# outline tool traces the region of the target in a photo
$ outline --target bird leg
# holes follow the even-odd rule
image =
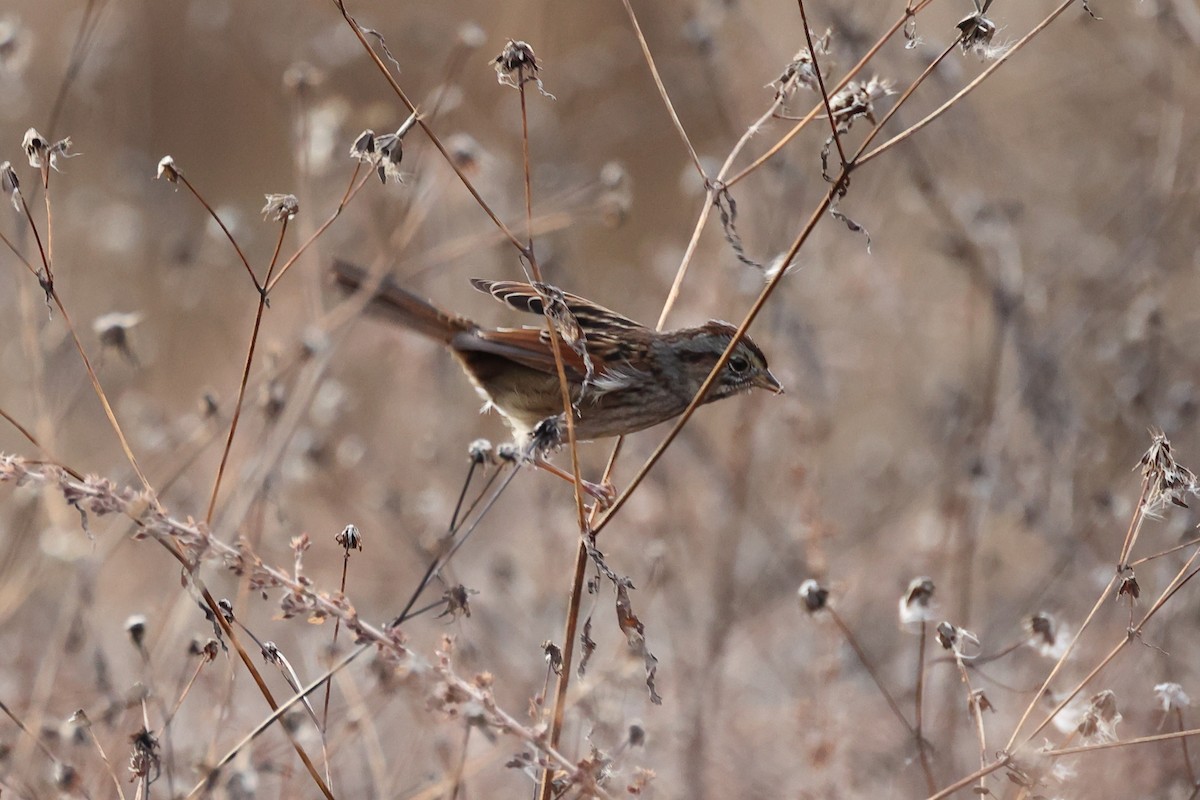
[[[597,484],[586,480],[581,479],[580,483],[584,492],[594,499],[602,509],[610,508],[616,497],[616,490],[612,483],[607,481],[601,484]],[[532,459],[535,466],[574,485],[577,480],[574,475],[556,466],[540,454],[535,454]]]

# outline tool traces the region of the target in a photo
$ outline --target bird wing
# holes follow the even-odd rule
[[[553,351],[544,329],[532,328],[480,330],[458,334],[450,343],[454,349],[461,352],[484,353],[500,357],[541,372],[556,374],[557,370]],[[583,355],[564,344],[559,348],[567,378],[581,382],[589,372],[587,362]]]
[[[569,310],[585,333],[593,331],[602,331],[607,328],[644,329],[641,324],[627,317],[586,299],[548,286],[541,285],[546,292],[560,293]],[[544,315],[542,295],[536,286],[528,283],[511,281],[493,281],[475,278],[470,281],[477,290],[491,295],[497,300],[518,310],[539,315]]]

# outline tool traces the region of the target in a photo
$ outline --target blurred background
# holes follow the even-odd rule
[[[631,597],[659,662],[657,707],[615,622],[609,585],[585,601],[599,648],[571,691],[562,750],[582,759],[593,745],[614,756],[614,796],[644,767],[657,773],[646,793],[665,798],[920,797],[929,794],[914,744],[829,616],[804,614],[795,591],[814,576],[911,723],[920,637],[895,612],[912,578],[932,578],[937,617],[973,631],[986,655],[1024,641],[1038,612],[1075,631],[1111,577],[1141,486],[1134,468],[1154,428],[1166,431],[1182,464],[1198,464],[1196,312],[1200,162],[1196,162],[1200,12],[1195,0],[1095,1],[1096,20],[1076,4],[945,116],[855,174],[841,208],[870,238],[826,217],[751,330],[788,394],[746,396],[702,409],[599,540],[610,565],[638,587]],[[187,190],[153,177],[167,154],[224,220],[259,276],[270,262],[280,227],[260,217],[264,193],[295,193],[301,205],[281,251],[286,259],[335,212],[356,167],[346,154],[361,130],[395,131],[407,114],[330,2],[39,2],[18,0],[0,11],[0,161],[12,160],[42,232],[46,207],[19,145],[27,127],[75,146],[50,183],[56,285],[148,478],[174,516],[204,518],[245,362],[258,296],[229,242]],[[402,183],[368,182],[272,292],[212,529],[227,542],[243,536],[268,563],[291,565],[290,538],[311,534],[306,572],[322,589],[337,590],[343,559],[333,537],[349,522],[362,529],[366,553],[350,557],[347,593],[363,618],[380,623],[399,612],[451,517],[475,438],[507,439],[447,354],[423,339],[345,313],[324,277],[334,256],[390,270],[414,291],[487,324],[517,324],[516,316],[469,287],[468,277],[519,278],[519,259],[439,155],[416,130],[406,138]],[[491,207],[516,231],[524,231],[520,102],[490,64],[510,37],[533,45],[547,94],[528,96],[537,256],[549,281],[654,325],[705,200],[704,187],[658,95],[620,3],[356,3],[350,10],[385,39],[402,85]],[[64,733],[61,723],[82,707],[119,772],[141,717],[139,685],[172,707],[194,666],[188,643],[212,634],[169,556],[116,519],[91,520],[89,536],[63,499],[0,486],[0,698],[100,797],[111,783],[93,746]],[[578,534],[570,487],[545,474],[519,474],[446,575],[472,589],[471,617],[420,618],[404,628],[413,649],[429,659],[443,634],[455,637],[460,672],[490,671],[500,703],[520,717],[547,682],[541,642],[560,641]],[[748,126],[772,105],[775,81],[805,41],[795,3],[674,1],[635,5],[668,93],[707,170],[714,173]],[[29,428],[44,450],[0,424],[0,449],[136,485],[62,321],[6,247],[0,250],[0,408]],[[330,715],[334,790],[343,797],[439,797],[462,754],[464,723],[427,709],[424,695],[363,661],[336,683]],[[1200,692],[1196,602],[1186,588],[1084,692],[1115,691],[1123,739],[1197,724],[1163,712],[1153,686],[1169,681]],[[826,191],[819,158],[829,127],[818,120],[732,190],[747,256],[764,264],[783,254]],[[202,671],[174,720],[162,796],[181,795],[267,712],[242,666],[224,656]],[[1046,796],[1191,797],[1192,780],[1178,741],[1044,762],[1025,749],[1020,762]],[[763,285],[763,273],[738,262],[714,217],[704,231],[668,327],[742,317]],[[939,787],[976,770],[980,751],[957,668],[929,653],[923,725]],[[305,680],[321,671],[332,631],[286,620],[214,562],[204,577],[260,638],[275,641]],[[989,698],[987,753],[1000,749],[1055,662],[1022,646],[970,673]],[[285,738],[269,731],[218,779],[212,797],[317,796]],[[903,12],[903,3],[809,3],[812,29],[832,32],[826,70],[838,79]],[[954,37],[970,2],[935,2],[917,17],[913,38],[893,37],[866,71],[905,88]],[[470,735],[460,797],[529,797],[529,777],[505,766],[521,743]],[[0,723],[0,780],[13,797],[54,797],[52,762],[5,720]],[[919,120],[994,62],[955,51],[886,127],[884,138]],[[1129,603],[1107,602],[1050,690],[1067,691],[1126,633]],[[1162,551],[1194,536],[1195,512],[1174,507],[1146,526],[1134,557]],[[1015,42],[1048,12],[1041,5],[995,3],[996,46]],[[1142,612],[1189,556],[1186,549],[1138,567]],[[619,490],[662,438],[664,427],[630,437],[614,472]],[[4,212],[0,231],[33,262],[37,252],[22,214]],[[793,123],[770,121],[751,141],[735,172],[766,150]],[[581,448],[585,474],[597,481],[611,447],[601,442]],[[145,658],[124,632],[129,615],[146,616]],[[1076,744],[1075,718],[1030,743]],[[804,114],[818,97],[801,89],[787,111]],[[999,796],[1019,796],[1001,774],[988,785]],[[316,734],[300,719],[298,736],[311,750]],[[857,144],[870,125],[858,120],[846,141]]]

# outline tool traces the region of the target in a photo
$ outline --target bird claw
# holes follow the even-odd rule
[[[617,497],[617,493],[613,484],[607,480],[600,484],[584,480],[582,484],[584,491],[594,499],[599,509],[603,511],[611,508]]]

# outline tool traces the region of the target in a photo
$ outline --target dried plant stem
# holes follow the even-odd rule
[[[217,213],[182,172],[176,171],[178,178],[201,205],[222,231],[235,251],[252,281],[255,289],[261,293],[262,288],[249,262],[232,233]]]
[[[135,474],[147,492],[153,494],[154,490],[139,464],[118,421],[74,326],[58,294],[57,289],[51,288],[50,293],[68,328],[73,343],[82,360],[90,382],[100,402],[111,427],[117,435],[120,445]]]
[[[831,127],[832,135],[839,157],[839,162],[844,169],[848,164],[837,122],[829,101],[829,94],[826,89],[824,77],[821,71],[813,38],[803,0],[797,0],[798,7],[809,55],[812,59],[813,71],[817,81],[822,103],[825,109],[827,118]]]
[[[1186,736],[1181,736],[1180,741],[1182,753],[1182,757],[1189,783],[1194,787],[1198,786],[1190,758]],[[1179,729],[1178,733],[1183,733],[1186,729],[1184,722],[1182,709],[1178,707],[1174,707],[1174,713],[1176,723]]]
[[[918,732],[908,720],[876,671],[870,659],[847,624],[831,606],[826,610],[847,643],[854,652],[859,661],[896,718],[914,739],[919,739]]]
[[[925,675],[925,660],[928,623],[921,620],[918,647],[918,653],[914,697],[914,730],[920,763],[926,780],[928,791],[932,794],[937,790],[937,784],[933,774],[926,743],[923,734],[923,710]]]
[[[1147,476],[1143,477],[1142,486],[1138,501],[1124,540],[1117,563],[1118,573],[1126,568],[1128,558],[1139,534],[1142,525],[1145,518],[1145,506],[1150,487],[1150,480]]]
[[[1159,552],[1134,560],[1127,565],[1131,568],[1136,567],[1148,562],[1200,544],[1200,538],[1194,538],[1180,544]]]
[[[125,800],[125,796],[123,792],[123,787],[120,780],[113,769],[112,764],[104,750],[99,740],[95,735],[90,722],[85,723],[88,735],[91,739],[103,764],[117,791],[117,797],[121,800]],[[141,789],[139,785],[138,795],[141,796]]]
[[[680,120],[655,64],[654,59],[631,4],[630,0],[621,0],[632,25],[643,55],[664,106],[671,118],[673,125],[680,136],[700,176],[707,182],[708,179],[700,160]]]
[[[485,213],[512,244],[520,251],[524,251],[524,245],[508,226],[503,223],[482,197],[434,132],[420,117],[415,106],[400,86],[386,66],[367,40],[362,28],[346,7],[345,0],[333,0],[343,17],[395,94],[410,112],[418,115],[416,122]]]
[[[1067,696],[1063,698],[1038,726],[1023,741],[1028,742],[1053,721],[1054,717],[1077,695],[1129,644],[1140,636],[1145,626],[1170,597],[1178,591],[1197,574],[1200,570],[1188,571],[1200,556],[1200,549],[1197,549],[1178,571],[1176,575],[1137,624],[1128,629],[1125,636],[1076,686]]]
[[[864,69],[890,39],[903,28],[908,19],[929,5],[934,0],[923,0],[912,9],[894,21],[890,27],[833,88],[831,94],[835,94],[843,88]],[[769,149],[750,164],[725,183],[730,188],[754,172],[783,149],[820,111],[822,107],[819,102]]]
[[[280,268],[273,278],[268,274],[264,291],[269,294],[275,286],[288,272],[315,241],[336,221],[352,199],[357,195],[367,182],[373,173],[367,171],[359,177],[362,170],[362,164],[357,164],[351,176],[347,188],[335,209],[315,231],[306,239]]]
[[[214,481],[205,518],[207,524],[211,524],[219,495],[220,488],[240,419],[247,387],[267,301],[267,291],[260,291],[251,335],[245,360],[237,398],[224,448]],[[288,219],[285,217],[280,226],[280,230],[273,256],[267,274],[268,281],[277,261],[288,226]]]
[[[996,760],[950,785],[928,796],[925,800],[941,800],[950,796],[1006,766],[1011,762],[1011,755],[1004,754]]]
[[[1185,741],[1188,737],[1200,736],[1200,729],[1189,729],[1170,733],[1151,735],[1095,744],[1061,748],[1042,751],[1042,755],[1049,757],[1059,757],[1126,747],[1135,745],[1156,743],[1176,740]]]
[[[49,461],[57,465],[77,480],[82,480],[83,476],[79,473],[62,464],[50,453],[46,449],[28,429],[1,407],[0,408],[0,416],[16,429],[21,435],[46,456]]]
[[[948,100],[924,118],[856,160],[856,165],[861,166],[873,160],[908,138],[938,118],[978,86],[1012,57],[1011,56],[1022,49],[1077,0],[1065,0],[1061,4],[1024,36],[1010,47],[982,72]]]
[[[1004,748],[1005,752],[1010,752],[1023,726],[1045,693],[1050,684],[1065,664],[1067,659],[1082,635],[1094,618],[1099,609],[1108,597],[1109,593],[1118,580],[1115,574],[1102,591],[1081,625],[1034,695],[1019,719],[1009,739]]]
[[[641,467],[593,529],[596,534],[603,529],[624,504],[671,444],[702,402],[710,387],[716,380],[733,351],[784,277],[786,270],[778,270],[768,281],[743,319],[727,347],[689,405],[675,422],[666,436]],[[845,169],[830,186],[824,198],[814,210],[784,257],[783,263],[790,263],[811,234],[828,209],[847,177]]]
[[[575,505],[580,536],[586,535],[587,525],[583,503],[583,488],[574,421],[574,413],[561,350],[562,342],[551,317],[551,305],[547,300],[543,305],[544,319],[556,367],[567,428],[567,441],[572,467]],[[533,279],[540,284],[543,280],[534,253],[531,166],[527,111],[526,82],[521,80],[518,85],[522,125],[522,149],[526,208],[527,242],[525,253]],[[558,676],[555,697],[551,712],[551,725],[549,735],[549,747],[558,748],[565,712],[565,698],[570,678],[570,669],[565,667]],[[573,649],[573,625],[571,621],[571,609],[579,606],[576,601],[568,603],[567,637],[562,646],[565,654]],[[551,770],[543,770],[539,792],[543,800],[549,800],[553,787]],[[572,597],[579,592],[580,580],[578,560],[573,580]]]

